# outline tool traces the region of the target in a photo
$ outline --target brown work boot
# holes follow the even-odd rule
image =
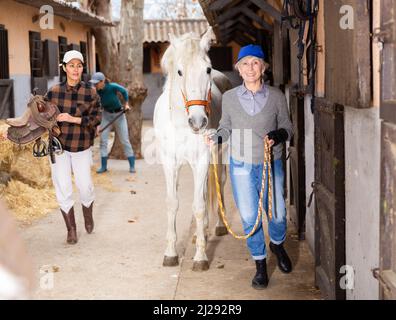
[[[74,208],[72,207],[67,214],[65,212],[61,210],[61,212],[65,221],[68,233],[67,234],[67,243],[70,244],[76,244],[78,240],[77,237],[76,227],[74,213]]]
[[[90,206],[88,208],[82,205],[82,209],[85,223],[85,228],[88,234],[92,233],[92,232],[94,228],[94,224],[92,212],[93,208],[93,201]]]

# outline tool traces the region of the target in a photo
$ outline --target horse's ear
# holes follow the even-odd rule
[[[176,44],[178,40],[178,38],[172,33],[168,33],[168,36],[170,41],[170,45],[175,46],[176,46]]]
[[[200,43],[200,48],[206,52],[208,52],[212,43],[216,41],[216,37],[211,26],[210,26],[202,37]]]

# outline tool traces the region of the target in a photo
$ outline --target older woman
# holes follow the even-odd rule
[[[283,187],[284,181],[284,170],[281,157],[283,149],[283,143],[292,137],[292,127],[288,113],[286,99],[283,93],[277,89],[264,84],[263,79],[266,63],[264,62],[265,56],[260,46],[254,45],[248,45],[240,49],[237,62],[235,66],[243,80],[243,84],[226,92],[223,96],[222,116],[219,127],[216,133],[210,136],[206,136],[206,142],[211,145],[225,142],[231,137],[230,173],[234,199],[239,210],[245,233],[248,234],[254,227],[258,212],[264,157],[264,140],[268,138],[273,151],[272,175],[273,185],[273,217],[269,221],[270,250],[277,256],[279,269],[283,272],[288,273],[292,270],[291,262],[283,246],[286,236],[286,210]],[[257,271],[252,281],[252,286],[257,289],[267,288],[268,278],[266,267],[266,258],[267,254],[263,230],[261,222],[256,232],[247,239],[247,246],[256,264]],[[268,208],[268,190],[265,190],[264,200],[266,212]]]
[[[79,191],[83,214],[87,233],[92,233],[94,226],[93,216],[94,188],[91,176],[91,169],[92,157],[91,148],[93,144],[96,130],[101,121],[101,112],[100,99],[95,89],[81,80],[84,60],[80,51],[72,50],[65,53],[61,66],[66,74],[66,81],[54,86],[47,91],[46,98],[58,106],[61,113],[56,117],[62,133],[59,138],[64,151],[61,155],[56,155],[56,162],[51,165],[52,178],[60,208],[67,227],[67,243],[74,244],[78,242],[74,211],[74,205],[72,181],[72,173]]]

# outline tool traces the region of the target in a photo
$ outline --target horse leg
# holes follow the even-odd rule
[[[163,263],[163,266],[176,266],[179,264],[178,259],[176,248],[177,237],[176,228],[176,216],[179,204],[179,201],[177,195],[177,181],[179,170],[175,164],[164,164],[164,171],[166,179],[167,193],[167,197],[166,201],[167,205],[167,215],[168,219],[167,230],[167,246],[165,252]]]
[[[205,239],[207,240],[209,231],[208,233],[209,223],[208,215],[207,213],[204,217],[204,225]],[[197,232],[195,231],[192,239],[192,243],[195,244],[196,244],[197,234]]]
[[[209,269],[209,265],[208,260],[206,253],[206,248],[205,225],[207,225],[207,220],[208,222],[206,203],[204,195],[206,179],[207,179],[208,168],[207,164],[198,164],[193,166],[194,178],[194,193],[193,210],[196,221],[196,252],[194,258],[193,271],[204,271]]]
[[[219,156],[218,159],[219,159],[217,168],[217,172],[218,178],[219,176],[221,198],[223,199],[224,212],[224,216],[226,213],[224,199],[224,188],[227,176],[226,167],[222,160],[223,150],[222,145],[220,145],[218,151]],[[217,215],[218,217],[215,229],[215,235],[218,236],[223,236],[228,234],[227,228],[224,224],[223,220],[221,217],[220,206],[218,205],[217,211]]]

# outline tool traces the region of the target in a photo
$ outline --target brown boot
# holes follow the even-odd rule
[[[74,209],[73,207],[68,211],[70,212],[66,213],[61,210],[61,212],[65,221],[68,233],[67,234],[67,243],[70,244],[76,244],[78,240],[77,237],[75,220],[74,213]]]
[[[90,206],[88,208],[82,205],[82,209],[85,223],[85,228],[88,234],[92,233],[92,232],[94,228],[94,223],[92,214],[93,206],[93,201]]]

